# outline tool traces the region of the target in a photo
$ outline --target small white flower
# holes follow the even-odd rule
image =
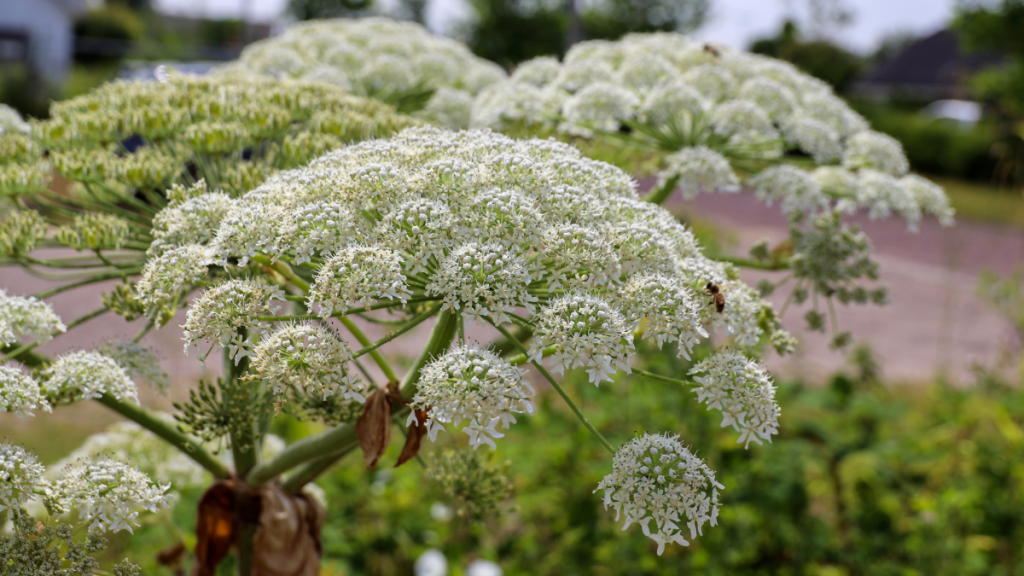
[[[535,326],[535,336],[531,343],[530,354],[531,360],[540,361],[545,347],[555,346],[556,350],[550,357],[556,364],[555,372],[561,373],[566,369],[584,367],[589,375],[589,381],[598,386],[602,380],[612,381],[611,375],[619,371],[631,372],[630,357],[634,352],[633,335],[621,313],[610,306],[606,301],[594,296],[578,293],[571,293],[552,301],[533,318]]]
[[[20,417],[33,416],[32,410],[40,409],[47,412],[52,412],[50,404],[43,395],[38,381],[26,374],[16,367],[8,365],[0,365],[0,412],[12,412]]]
[[[604,508],[615,508],[617,520],[624,518],[623,531],[634,523],[640,524],[645,535],[658,543],[658,555],[662,554],[667,543],[676,543],[687,547],[689,543],[683,535],[683,530],[688,528],[691,540],[701,533],[704,523],[716,526],[718,514],[718,491],[724,488],[715,478],[714,472],[699,458],[684,446],[677,435],[645,433],[621,447],[613,458],[613,471],[603,478],[595,491],[604,490]],[[651,470],[643,461],[660,452],[664,454],[660,459],[664,467],[676,471],[667,478]]]
[[[114,360],[95,352],[78,351],[61,356],[43,372],[42,389],[48,395],[56,395],[63,401],[73,402],[78,400],[99,398],[106,393],[120,401],[138,403],[138,399],[136,386],[124,369]]]
[[[470,346],[462,346],[452,350],[424,367],[412,406],[427,413],[427,426],[431,440],[450,423],[457,427],[465,420],[468,425],[463,429],[470,436],[470,445],[476,448],[482,444],[497,448],[494,439],[504,436],[497,427],[507,429],[516,422],[515,413],[534,414],[532,400],[536,391],[524,377],[522,371],[490,351]],[[410,423],[417,421],[414,411],[409,418]]]
[[[777,434],[780,409],[775,400],[775,388],[770,378],[762,367],[735,351],[721,351],[695,365],[690,372],[701,386],[695,388],[698,400],[706,404],[709,409],[717,409],[723,413],[722,427],[731,426],[742,434],[738,441],[748,448],[751,441],[761,444],[763,439],[771,442],[771,436]]]
[[[386,299],[405,301],[410,295],[402,269],[400,256],[392,250],[379,246],[364,246],[359,245],[337,251],[321,268],[309,293],[309,303],[320,305],[320,316],[327,317],[336,312],[341,312],[359,303],[369,306],[372,302]]]
[[[864,131],[856,134],[848,140],[844,162],[845,166],[852,169],[866,168],[876,170],[892,176],[901,176],[906,173],[909,168],[909,163],[905,155],[901,144],[895,139],[888,135],[872,131]]]
[[[5,289],[0,289],[0,344],[7,346],[18,343],[18,339],[23,336],[31,336],[41,343],[49,341],[55,333],[63,333],[66,328],[49,304],[31,297],[8,296]]]
[[[333,331],[321,325],[303,324],[290,324],[282,327],[267,336],[256,346],[251,365],[253,373],[270,385],[276,394],[281,394],[287,386],[293,386],[313,397],[326,398],[332,395],[364,402],[365,383],[357,376],[348,372],[347,363],[352,360],[352,351]]]
[[[18,446],[2,441],[0,445],[0,512],[20,507],[35,497],[33,493],[35,489],[45,488],[46,484],[43,478],[44,470],[35,455]]]
[[[703,192],[734,192],[739,190],[739,181],[726,158],[719,153],[704,146],[685,147],[665,158],[666,168],[658,174],[658,187],[664,186],[671,178],[678,178],[678,187],[681,191],[684,199],[691,199]]]

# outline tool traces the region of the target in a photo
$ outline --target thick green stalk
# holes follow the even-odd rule
[[[217,478],[227,478],[230,474],[228,468],[223,462],[206,451],[199,443],[185,435],[170,423],[160,418],[155,414],[138,405],[122,402],[107,393],[96,400],[107,407],[153,433],[177,448]]]
[[[255,468],[247,479],[251,484],[259,485],[303,462],[309,462],[299,468],[282,483],[283,488],[290,492],[296,492],[358,446],[353,424],[343,424],[320,434],[306,438],[288,447],[273,459]],[[403,399],[412,396],[424,366],[448,349],[457,332],[458,318],[450,310],[441,312],[425,346],[402,380],[399,389]],[[404,407],[395,412],[395,416],[404,415],[409,409]]]
[[[549,382],[552,386],[560,395],[581,422],[601,444],[613,454],[617,452],[610,443],[593,425],[554,377],[538,362],[534,361],[533,364]],[[517,344],[523,355],[528,355],[528,350],[505,329],[493,320],[488,318],[488,322],[490,323],[508,339]]]
[[[644,199],[645,201],[656,204],[662,204],[674,190],[679,181],[680,177],[677,175],[669,179],[662,185],[653,189]]]

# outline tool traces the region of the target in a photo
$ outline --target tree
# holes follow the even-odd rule
[[[837,92],[841,92],[858,75],[862,68],[862,60],[857,56],[827,40],[816,40],[804,41],[797,25],[791,20],[785,22],[780,31],[775,37],[759,39],[752,43],[750,51],[782,59],[792,63],[805,72],[829,83]]]
[[[1003,183],[1024,182],[1024,32],[1024,0],[1002,0],[998,2],[984,2],[976,0],[964,0],[959,2],[953,26],[967,49],[986,50],[1004,54],[1007,60],[1004,64],[988,68],[975,75],[971,82],[976,94],[993,104],[993,110],[1000,121],[1000,136],[992,150],[998,157],[997,176]]]

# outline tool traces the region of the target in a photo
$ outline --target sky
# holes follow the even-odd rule
[[[852,14],[852,20],[846,27],[821,31],[832,40],[854,51],[868,53],[887,36],[900,33],[926,34],[942,28],[952,15],[956,0],[840,0],[841,5]],[[699,39],[745,49],[751,40],[775,33],[788,17],[804,23],[809,21],[808,0],[711,0],[710,21],[694,35]],[[281,14],[289,0],[152,0],[158,10],[170,14],[212,18],[240,18],[245,13],[252,21],[269,21]],[[464,0],[429,0],[427,18],[432,31],[444,32],[452,21],[469,13]]]

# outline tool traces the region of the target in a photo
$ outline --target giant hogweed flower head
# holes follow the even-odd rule
[[[369,306],[371,302],[385,299],[405,301],[409,295],[405,277],[402,273],[401,256],[388,248],[377,246],[353,246],[339,251],[324,263],[309,294],[309,304],[319,304],[321,316],[327,317],[336,312],[342,312],[359,303]]]
[[[0,412],[12,412],[20,417],[33,416],[32,410],[40,409],[47,412],[53,411],[43,394],[39,382],[16,367],[8,365],[0,365]]]
[[[449,39],[432,35],[421,25],[381,18],[319,20],[297,24],[281,35],[249,45],[237,62],[222,67],[214,73],[231,77],[268,76],[324,82],[355,93],[397,103],[414,96],[430,95],[421,116],[450,128],[465,128],[467,124],[472,98],[487,86],[507,77],[499,66],[475,56],[462,44]]]
[[[271,315],[278,309],[273,304],[273,300],[284,300],[284,293],[278,287],[270,285],[259,278],[229,280],[207,290],[193,302],[187,313],[186,321],[183,327],[186,353],[191,345],[204,341],[219,345],[228,349],[231,356],[237,364],[243,358],[251,355],[253,332],[263,332],[267,324],[256,317]],[[245,336],[239,332],[245,328],[251,333]]]
[[[3,441],[0,445],[0,512],[19,508],[34,497],[34,490],[45,487],[46,483],[43,477],[45,470],[35,455],[19,446]]]
[[[44,343],[50,340],[54,333],[61,333],[65,331],[66,327],[52,309],[50,305],[33,297],[8,296],[5,289],[0,289],[0,343],[6,346],[15,344],[21,336],[33,336],[39,343]]]
[[[323,326],[310,324],[288,324],[265,336],[255,347],[251,366],[253,373],[263,381],[268,383],[276,394],[283,394],[287,387],[294,387],[309,396],[324,399],[331,396],[365,402],[366,384],[356,375],[349,372],[347,364],[352,358],[352,351],[334,332]]]
[[[468,319],[482,325],[487,324],[486,316],[500,323],[509,321],[508,313],[513,312],[516,306],[524,306],[531,310],[537,298],[527,291],[531,278],[521,258],[498,243],[483,244],[469,243],[456,249],[443,261],[434,281],[426,287],[428,293],[443,296],[445,309],[452,309]]]
[[[464,421],[469,423],[462,429],[469,435],[470,445],[475,448],[484,443],[496,448],[494,439],[504,437],[498,428],[508,429],[516,421],[515,413],[533,414],[534,410],[532,402],[535,391],[519,369],[493,352],[473,346],[459,346],[424,367],[412,406],[427,413],[426,425],[431,440],[435,440],[438,432],[445,429],[447,423],[457,427]],[[409,416],[409,423],[416,422],[416,411]]]
[[[556,372],[583,367],[589,375],[589,380],[598,386],[602,380],[612,381],[611,375],[620,370],[631,372],[629,358],[634,351],[633,334],[621,313],[601,298],[582,293],[571,293],[552,301],[535,316],[535,334],[530,351],[531,359],[538,361],[542,358],[544,347],[555,346],[556,350],[551,358],[556,364]]]
[[[658,543],[658,555],[662,554],[666,545],[672,543],[688,545],[683,531],[688,530],[691,540],[701,533],[704,523],[716,526],[718,514],[718,493],[723,487],[715,478],[715,473],[683,444],[677,435],[645,433],[624,445],[614,456],[612,472],[603,478],[595,491],[604,490],[604,508],[614,507],[617,521],[621,516],[624,521],[623,531],[634,523],[640,524],[645,535]]]
[[[54,395],[61,401],[73,402],[86,399],[95,399],[107,394],[120,401],[138,403],[137,387],[125,370],[114,360],[96,352],[78,351],[61,356],[43,372],[43,389],[47,395]]]
[[[709,409],[717,409],[723,413],[722,427],[731,426],[742,434],[737,442],[748,448],[751,441],[761,444],[763,440],[771,441],[771,436],[777,434],[780,409],[775,400],[775,388],[766,372],[762,367],[735,351],[721,351],[695,365],[689,372],[700,385],[694,389],[699,401],[706,403]]]
[[[161,485],[155,482],[137,468],[102,455],[97,460],[76,462],[66,466],[58,479],[54,481],[44,500],[48,508],[55,512],[65,512],[77,509],[82,520],[89,523],[91,529],[115,531],[126,530],[133,532],[133,526],[139,526],[137,518],[141,511],[158,512],[161,508],[169,508],[171,497],[168,493],[169,485]]]

